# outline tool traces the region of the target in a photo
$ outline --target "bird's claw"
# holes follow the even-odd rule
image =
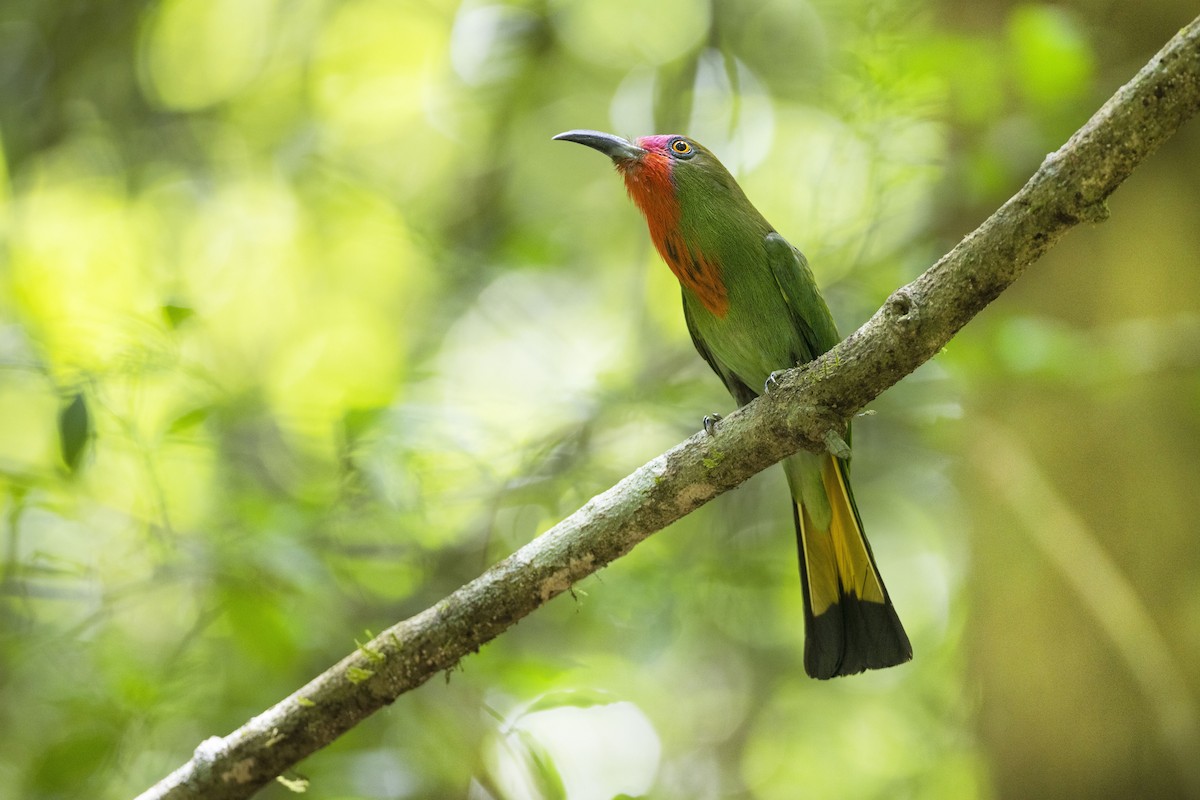
[[[769,374],[769,375],[764,384],[764,394],[768,393],[778,386],[779,380],[779,376],[785,371],[781,370],[777,370]]]
[[[708,435],[715,436],[716,432],[717,423],[721,421],[722,415],[715,413],[704,416],[702,423],[703,428]]]

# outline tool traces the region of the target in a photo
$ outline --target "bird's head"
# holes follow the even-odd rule
[[[675,194],[687,186],[701,187],[711,184],[713,188],[733,184],[733,178],[709,150],[694,140],[676,133],[642,137],[632,141],[598,131],[568,131],[553,138],[588,146],[611,158],[619,173],[623,175],[631,197],[646,211],[647,207],[643,200],[650,200],[656,194]]]
[[[622,175],[629,194],[646,218],[652,240],[661,256],[679,279],[715,316],[724,316],[728,307],[727,291],[720,275],[720,258],[711,240],[737,228],[746,215],[738,215],[739,208],[758,217],[731,175],[711,152],[690,138],[678,134],[645,136],[631,141],[611,134],[589,130],[571,130],[552,138],[582,144],[608,155]]]
[[[649,219],[657,217],[664,221],[679,214],[677,208],[680,194],[686,192],[720,195],[732,191],[740,193],[733,178],[715,156],[706,148],[689,138],[678,134],[644,136],[631,141],[612,134],[590,130],[571,130],[552,138],[582,144],[609,156],[623,177],[630,195]]]

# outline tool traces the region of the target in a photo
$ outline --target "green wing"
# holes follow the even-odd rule
[[[772,274],[792,317],[793,325],[805,347],[805,361],[811,360],[833,347],[840,339],[831,314],[819,291],[811,271],[803,254],[777,233],[772,231],[765,238],[765,247]]]
[[[792,316],[794,326],[808,350],[807,362],[829,350],[841,340],[835,322],[818,288],[813,275],[803,254],[777,233],[773,231],[765,236],[765,245],[772,273]],[[847,424],[846,437],[847,444],[851,441],[851,426]],[[848,470],[848,462],[838,459],[844,469]],[[851,504],[853,508],[853,498],[851,494]]]
[[[793,335],[788,337],[786,356],[781,355],[775,369],[784,369],[811,361],[840,340],[831,315],[819,292],[811,272],[802,254],[777,233],[769,232],[762,241],[769,274],[784,301]],[[706,340],[689,304],[685,292],[684,313],[691,338],[698,352],[722,380],[739,405],[744,405],[760,393],[759,379],[748,380],[718,358]]]

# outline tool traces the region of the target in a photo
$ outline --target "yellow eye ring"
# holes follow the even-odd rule
[[[678,155],[686,155],[692,153],[692,147],[685,139],[677,139],[670,144],[670,147],[673,152]]]

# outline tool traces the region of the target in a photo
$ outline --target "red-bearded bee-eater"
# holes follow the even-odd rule
[[[681,284],[685,319],[696,349],[718,375],[739,406],[754,400],[774,372],[811,361],[841,340],[804,256],[775,231],[750,202],[732,176],[708,149],[681,135],[651,135],[632,142],[607,133],[574,129],[553,138],[584,144],[609,156],[622,176],[629,194],[644,215],[655,247]],[[802,451],[782,461],[791,493],[799,548],[806,628],[804,661],[807,674],[822,679],[896,665],[911,660],[912,649],[876,566],[850,489],[847,460],[832,455]]]

